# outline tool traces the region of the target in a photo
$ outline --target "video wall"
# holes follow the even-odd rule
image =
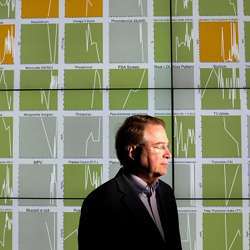
[[[177,199],[183,250],[250,250],[249,227],[249,213],[250,179],[249,175],[250,141],[250,0],[68,0],[0,0],[0,250],[28,250],[61,249],[68,250],[77,249],[77,230],[82,200],[96,187],[114,177],[120,167],[114,151],[114,139],[116,130],[126,117],[133,114],[144,113],[160,117],[166,121],[168,135],[173,156],[166,176],[161,177],[173,187]]]

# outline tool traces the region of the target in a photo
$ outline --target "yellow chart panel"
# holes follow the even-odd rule
[[[103,0],[65,0],[65,16],[68,17],[101,17],[102,15],[103,4]]]
[[[239,61],[239,55],[238,32],[238,22],[227,21],[223,21],[213,22],[202,21],[199,25],[200,39],[200,62],[235,62]]]
[[[31,0],[22,0],[22,8],[21,12],[22,18],[53,18],[58,17],[59,9],[59,0],[35,0],[37,1]]]
[[[15,26],[11,24],[7,24],[5,25],[0,25],[0,64],[13,64],[14,62],[14,46],[15,30]]]

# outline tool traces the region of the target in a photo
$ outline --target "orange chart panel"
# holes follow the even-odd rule
[[[59,0],[22,0],[22,8],[21,12],[22,18],[54,18],[58,17],[59,9]]]
[[[200,62],[235,62],[239,60],[239,55],[238,32],[238,22],[222,21],[224,22],[209,22],[203,21],[205,22],[200,22],[199,26],[200,34]]]
[[[65,0],[65,16],[68,17],[101,17],[102,15],[103,4],[103,0]]]
[[[0,25],[0,64],[13,64],[14,62],[14,48],[15,30],[15,26],[13,25]]]

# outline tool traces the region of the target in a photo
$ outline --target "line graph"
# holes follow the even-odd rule
[[[19,172],[18,177],[18,197],[27,197],[27,199],[22,199],[18,200],[19,206],[55,206],[56,204],[57,190],[58,186],[57,179],[57,165],[53,164],[42,164],[38,166],[34,164],[20,164]],[[37,200],[32,198],[37,197]],[[29,177],[32,176],[32,178]]]
[[[90,70],[65,70],[64,77],[64,85],[66,89],[64,92],[64,110],[97,110],[102,109],[102,104],[103,94],[102,87],[103,77],[102,70],[96,69]],[[71,89],[73,88],[85,88],[90,90],[67,91],[67,89]]]
[[[174,62],[193,62],[193,44],[194,34],[192,22],[181,22],[175,21],[172,23],[173,39],[172,50]],[[154,22],[154,34],[155,62],[170,62],[171,58],[170,51],[171,51],[170,44],[166,43],[166,39],[170,39],[171,36],[170,31],[170,22]],[[162,36],[165,37],[163,40]]]
[[[40,92],[40,96],[41,104],[45,106],[46,110],[49,110],[51,105],[51,99],[53,92],[54,91],[46,91],[41,89]],[[57,89],[58,85],[58,75],[53,75],[51,70],[51,76],[50,80],[49,89],[54,90],[52,89]]]
[[[15,34],[15,25],[7,25],[3,24],[5,25],[0,25],[0,64],[13,64],[14,62],[14,52]]]
[[[45,211],[41,212],[33,212],[27,211],[29,212],[20,212],[18,217],[19,221],[18,226],[19,224],[19,235],[18,242],[19,248],[23,250],[23,249],[30,250],[34,248],[34,242],[36,242],[36,249],[39,250],[45,249],[52,250],[57,250],[57,212],[49,212]],[[31,236],[32,241],[29,240]]]
[[[123,110],[134,109],[146,109],[148,101],[147,95],[147,91],[143,88],[147,88],[148,82],[148,71],[145,69],[137,69],[135,70],[110,70],[110,86],[111,90],[109,92],[110,105],[110,109],[119,109]],[[112,90],[112,88],[132,88],[129,90]]]
[[[199,26],[200,34],[200,62],[235,62],[239,61],[239,54],[238,31],[238,22],[228,21],[213,22],[201,21]]]
[[[241,123],[240,116],[202,116],[202,153],[203,157],[241,157]],[[216,130],[212,129],[216,127]],[[214,142],[218,142],[215,144]]]
[[[201,92],[202,104],[202,109],[225,109],[240,108],[240,89],[239,91],[240,86],[239,69],[237,68],[220,68],[204,69],[204,68],[200,70],[201,87],[204,88]],[[208,88],[218,88],[218,90],[212,89],[213,90],[206,89]]]
[[[21,64],[56,64],[58,61],[58,24],[51,24],[48,23],[44,24],[21,24]]]
[[[192,15],[192,8],[193,0],[174,0],[173,3],[174,8],[173,11],[173,15],[178,16],[188,16]]]
[[[6,90],[7,91],[1,91],[0,94],[0,110],[7,110],[9,111],[13,109],[13,92],[7,90],[7,89],[11,89],[13,88],[14,76],[14,72],[11,70],[0,70],[0,89]]]
[[[80,214],[79,212],[65,212],[64,215],[64,250],[78,249],[77,248],[77,242],[78,230],[78,226],[79,222]]]
[[[71,24],[65,24],[65,61],[68,63],[101,63],[103,60],[103,44],[102,23],[93,23],[81,24],[75,23]]]
[[[19,142],[20,158],[46,158],[55,159],[57,155],[57,121],[55,117],[45,117],[42,116],[38,117],[21,117],[19,127],[20,133],[19,138]],[[36,142],[39,141],[39,144]]]
[[[102,158],[102,145],[103,141],[102,134],[102,117],[96,116],[98,117],[64,117],[64,158]]]
[[[33,91],[20,91],[20,110],[57,110],[57,96],[58,94],[56,90],[58,87],[58,70],[21,70],[20,85],[22,89],[38,89]]]
[[[89,47],[94,47],[94,49],[96,52],[97,57],[97,61],[100,62],[100,58],[98,44],[97,42],[93,41],[92,34],[90,26],[90,24],[87,24],[87,29],[85,31],[85,36],[86,42],[85,40],[86,47],[85,49],[88,54],[89,50]]]
[[[194,36],[193,32],[192,23],[190,22],[174,22],[173,24],[173,28],[175,40],[175,49],[173,50],[174,56],[176,62],[188,62],[188,61],[192,62],[193,60],[193,36]]]
[[[10,205],[12,204],[12,200],[6,198],[9,197],[13,197],[13,193],[12,180],[13,172],[12,165],[8,164],[0,164],[0,197],[4,197],[6,199],[1,199],[0,201],[0,205]]]
[[[110,58],[110,62],[115,63],[146,63],[148,59],[148,52],[147,47],[148,35],[147,26],[146,22],[131,22],[127,21],[125,22],[111,22],[109,25],[110,34],[109,35],[109,44],[110,48],[109,52]],[[130,38],[128,42],[128,38],[127,40],[128,35]]]
[[[103,169],[102,165],[98,164],[65,164],[64,167],[64,198],[77,198],[86,197],[90,192],[98,187],[102,182],[102,173]],[[65,207],[66,206],[77,206],[81,205],[82,201],[83,200],[76,200],[72,199],[70,200],[64,200]]]
[[[175,132],[174,136],[175,144],[175,156],[179,158],[186,157],[184,158],[191,157],[195,157],[195,124],[194,117],[192,116],[175,116],[174,119]]]
[[[204,213],[203,216],[204,236],[203,239],[203,249],[217,249],[225,250],[238,249],[243,249],[243,241],[242,236],[243,238],[242,229],[242,213]]]
[[[16,1],[17,0],[5,0],[0,2],[0,18],[13,18],[15,17]]]
[[[1,143],[0,150],[0,158],[8,158],[12,157],[13,137],[13,119],[10,117],[0,117],[0,139]]]
[[[83,145],[83,155],[86,157],[88,157],[89,153],[89,145],[93,143],[93,144],[98,143],[102,142],[101,141],[101,119],[99,116],[98,120],[97,131],[96,129],[97,133],[96,132],[91,130],[88,135]]]
[[[12,248],[12,216],[11,212],[6,212],[0,211],[0,248],[5,250],[11,250]]]
[[[203,198],[222,198],[223,200],[204,200],[203,203],[204,206],[242,206],[242,200],[229,200],[232,198],[242,197],[242,169],[241,165],[235,164],[207,164],[203,166],[202,170],[203,174]],[[225,200],[223,198],[227,198]],[[213,177],[216,176],[216,178]]]
[[[55,129],[55,133],[51,138],[48,134],[47,129],[48,124],[47,126],[46,121],[42,116],[40,118],[42,127],[45,137],[47,144],[48,150],[49,148],[50,157],[52,158],[56,158],[57,150],[57,126]]]
[[[196,241],[196,233],[195,235],[196,227],[196,218],[194,213],[190,212],[180,212],[179,215],[179,221],[181,237],[182,245],[183,249],[188,250],[197,250]]]

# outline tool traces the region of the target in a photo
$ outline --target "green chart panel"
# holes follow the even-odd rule
[[[6,199],[9,197],[13,197],[13,184],[12,180],[13,174],[13,170],[12,165],[8,164],[0,164],[0,191],[1,197],[7,198],[5,199],[0,199],[0,206],[5,205],[12,205],[12,200],[10,199]]]
[[[218,1],[214,0],[206,1],[208,0],[199,0],[199,12],[201,16],[236,16],[237,14],[237,0],[229,0],[231,1],[226,0],[222,0]]]
[[[20,91],[20,110],[57,110],[57,98],[58,90],[57,92],[58,84],[58,70],[22,70],[20,73],[20,87],[23,91]],[[37,89],[38,90],[29,90],[29,89]],[[27,91],[22,89],[28,89]]]
[[[64,215],[64,250],[78,249],[77,248],[77,241],[78,229],[80,214],[79,212],[65,212]]]
[[[123,110],[129,109],[127,110],[145,109],[145,111],[148,107],[148,91],[144,88],[148,88],[148,71],[145,69],[126,69],[122,70],[112,69],[110,72],[110,84],[109,99],[110,109],[115,110]]]
[[[250,68],[247,68],[245,71],[246,83],[246,87],[249,88],[248,90],[247,88],[247,108],[250,109],[250,72]]]
[[[78,24],[75,23],[71,24],[65,24],[65,63],[102,63],[103,59],[103,39],[102,35],[103,29],[101,23],[83,24]],[[83,39],[79,39],[79,37],[82,38]]]
[[[0,250],[12,250],[12,229],[13,231],[12,222],[12,213],[7,211],[0,211]]]
[[[21,64],[53,64],[58,63],[58,24],[22,24],[21,29]]]
[[[217,249],[222,250],[230,250],[228,249],[237,250],[243,250],[243,246],[242,219],[242,213],[203,213],[203,250],[213,250]]]
[[[103,83],[103,75],[101,69],[93,69],[89,70],[64,70],[64,89],[65,87],[64,96],[64,110],[101,110],[103,106],[102,101],[103,103],[103,89],[102,91]],[[73,89],[79,89],[77,90],[71,90]],[[83,89],[85,90],[78,90]]]
[[[244,14],[246,15],[250,15],[250,4],[249,0],[244,0]]]
[[[193,62],[193,27],[192,22],[172,22],[172,29],[173,35],[172,33],[173,41],[172,45],[173,61],[176,62]],[[155,50],[155,62],[171,62],[171,53],[170,42],[166,42],[170,40],[170,22],[154,22],[154,36],[155,42],[154,46]]]
[[[244,23],[245,29],[245,60],[248,62],[250,62],[250,22],[246,22]]]
[[[202,184],[203,182],[203,198],[215,198],[215,200],[203,200],[203,205],[206,206],[242,206],[242,200],[230,200],[230,198],[242,198],[242,169],[241,165],[237,164],[206,164],[202,166],[203,179]]]
[[[202,157],[226,157],[230,158],[237,157],[241,157],[241,123],[240,116],[202,116]]]
[[[174,119],[174,134],[175,156],[178,158],[191,158],[195,157],[195,117],[193,116],[175,116]]]
[[[64,204],[66,206],[81,206],[83,200],[78,198],[85,198],[92,191],[99,186],[102,182],[102,165],[98,164],[64,164],[64,199],[65,197]],[[73,199],[66,199],[71,198]]]
[[[13,121],[12,117],[0,117],[0,143],[1,141],[0,148],[0,158],[8,158],[12,157],[13,153],[12,151],[13,145]]]
[[[192,0],[185,0],[187,1],[179,0],[172,0],[172,15],[175,16],[191,16],[192,14]],[[170,16],[170,1],[168,0],[154,0],[153,2],[154,16]]]
[[[191,158],[195,157],[195,117],[193,116],[174,116],[174,153],[176,158]],[[171,140],[172,136],[171,130],[172,131],[170,124],[172,124],[171,116],[157,116],[160,118],[164,120],[167,126],[166,129],[168,138]],[[172,142],[170,140],[169,143],[169,147],[170,151],[173,151],[171,147]]]
[[[201,93],[202,105],[202,109],[240,109],[240,103],[241,103],[239,86],[240,88],[239,69],[237,68],[202,68],[200,71],[200,82],[202,89]]]
[[[0,70],[0,111],[6,111],[13,110],[13,91],[8,91],[9,89],[13,89],[14,85],[14,74],[13,70],[2,70],[4,69]],[[4,90],[6,91],[1,91]]]
[[[16,0],[9,0],[5,1],[2,1],[0,5],[0,19],[11,19],[15,18],[16,6]]]

